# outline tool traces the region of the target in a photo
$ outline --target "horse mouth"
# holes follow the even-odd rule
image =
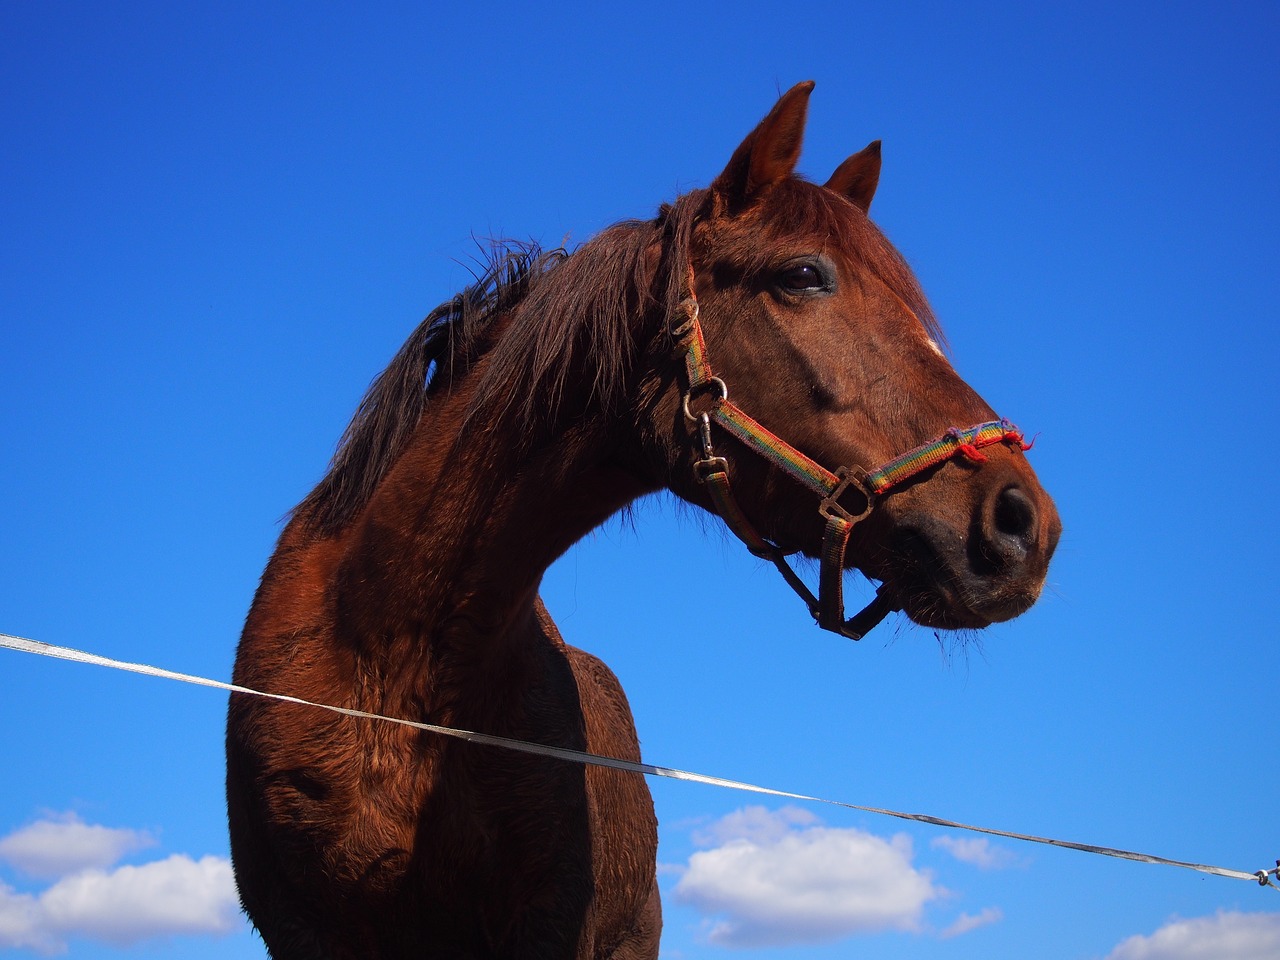
[[[892,600],[915,623],[929,628],[950,630],[979,629],[1017,617],[1031,607],[1039,597],[1044,579],[979,573],[969,564],[962,542],[953,550],[938,545],[949,541],[916,526],[897,530],[885,555],[883,574],[876,574],[883,581]]]

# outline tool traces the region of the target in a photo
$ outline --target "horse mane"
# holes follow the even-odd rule
[[[656,221],[621,221],[570,253],[563,248],[544,250],[535,243],[495,242],[475,283],[431,311],[404,343],[385,370],[374,379],[339,442],[325,477],[291,513],[319,535],[331,535],[353,519],[368,503],[377,486],[407,446],[431,396],[467,373],[482,354],[488,358],[468,408],[468,417],[516,417],[519,436],[532,437],[540,424],[555,419],[574,367],[591,377],[589,396],[608,412],[621,403],[636,346],[632,324],[637,313],[663,303],[673,307],[684,295],[689,240],[705,191],[696,191],[662,208]],[[656,278],[644,255],[649,244],[662,238],[664,255]]]
[[[495,243],[476,282],[430,312],[371,385],[338,444],[326,475],[291,514],[321,536],[334,534],[365,508],[380,481],[406,448],[431,397],[469,372],[481,356],[486,357],[466,417],[514,418],[514,435],[529,441],[557,417],[573,373],[589,378],[587,397],[608,413],[623,403],[637,350],[634,326],[637,315],[661,306],[670,315],[687,293],[689,253],[695,225],[711,203],[709,190],[695,190],[662,207],[656,220],[618,222],[571,253],[562,248],[544,250],[534,243]],[[926,298],[908,265],[874,224],[844,198],[796,178],[773,187],[785,192],[759,226],[765,232],[807,233],[842,250],[862,272],[881,281],[913,311],[936,341],[943,337]],[[743,244],[732,254],[746,270],[764,267],[768,243]],[[655,273],[644,252],[655,242],[661,242],[662,258]]]

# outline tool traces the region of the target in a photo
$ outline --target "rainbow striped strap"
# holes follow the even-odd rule
[[[710,460],[711,468],[701,471],[699,475],[716,507],[719,515],[730,528],[755,556],[768,559],[778,549],[758,533],[742,511],[732,491],[727,469],[727,462],[722,459]]]
[[[711,419],[736,438],[757,452],[767,461],[790,475],[821,497],[827,497],[842,482],[839,477],[784,441],[759,423],[727,399],[719,399],[710,412]]]
[[[686,339],[685,362],[690,396],[715,388],[722,394],[712,400],[709,415],[718,425],[820,496],[827,497],[840,485],[842,479],[787,443],[752,418],[727,398],[727,387],[715,376],[707,356],[707,347],[699,319],[697,298],[690,297],[682,305],[687,318],[679,333]],[[1031,447],[1014,424],[1003,418],[963,429],[951,427],[941,436],[900,455],[866,476],[863,484],[871,494],[881,494],[926,470],[959,455],[978,464],[987,459],[980,449],[1002,442],[1015,442],[1025,451]]]
[[[822,628],[839,633],[843,631],[845,624],[843,586],[844,560],[850,536],[857,521],[847,518],[836,512],[830,512],[828,516],[823,539],[819,580],[819,607],[816,619]]]
[[[924,444],[890,461],[877,470],[867,475],[866,481],[871,492],[879,494],[932,467],[960,455],[975,463],[985,462],[987,457],[980,452],[982,448],[1004,442],[1017,443],[1023,451],[1031,449],[1020,430],[1008,420],[1000,419],[963,429],[953,427],[940,437]]]
[[[820,618],[822,609],[819,600],[788,564],[785,553],[776,545],[762,537],[742,512],[732,491],[725,460],[717,458],[711,461],[703,461],[710,464],[709,468],[699,473],[718,514],[730,529],[747,547],[753,555],[771,562],[789,585],[806,604],[815,620]]]
[[[691,297],[683,302],[681,306],[687,318],[672,334],[687,339],[684,354],[687,377],[690,391],[695,391],[713,381],[715,377],[708,360],[706,343],[699,321],[700,312],[696,299]]]

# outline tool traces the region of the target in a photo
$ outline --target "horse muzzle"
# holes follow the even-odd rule
[[[1014,618],[1032,607],[1042,592],[1051,558],[1061,533],[1061,524],[1052,501],[1041,491],[1014,483],[998,486],[980,500],[966,526],[953,524],[933,510],[913,509],[898,516],[875,575],[883,579],[896,602],[913,621],[925,626],[949,629],[980,628]]]

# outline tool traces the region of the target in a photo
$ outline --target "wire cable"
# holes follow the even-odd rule
[[[1122,849],[1038,836],[967,824],[926,814],[903,812],[781,790],[684,770],[592,754],[583,751],[513,739],[314,702],[284,694],[272,693],[147,665],[121,661],[75,649],[0,633],[0,648],[145,675],[329,711],[354,718],[393,723],[470,742],[577,763],[801,801],[821,803],[867,813],[1057,847],[1139,862],[1178,867],[1218,876],[1251,881],[1280,890],[1275,880],[1280,876],[1280,859],[1275,868],[1251,872],[1166,858]]]

